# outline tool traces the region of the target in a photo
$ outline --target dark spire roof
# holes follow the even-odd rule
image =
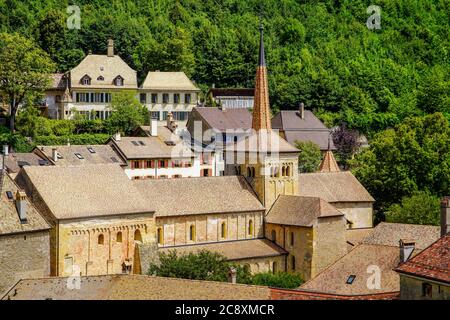
[[[265,58],[264,41],[263,36],[263,32],[264,28],[263,27],[261,22],[259,27],[260,33],[260,41],[259,58],[259,66],[266,66]]]

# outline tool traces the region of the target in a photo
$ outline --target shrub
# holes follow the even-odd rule
[[[299,287],[304,281],[298,273],[279,272],[274,274],[270,273],[262,273],[254,275],[252,280],[252,284],[257,285],[267,286],[279,288],[293,289]]]

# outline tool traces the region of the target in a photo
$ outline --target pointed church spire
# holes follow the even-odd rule
[[[333,153],[331,150],[331,134],[329,135],[328,144],[328,149],[325,154],[322,162],[319,169],[320,172],[340,172],[340,169],[336,161]]]
[[[259,64],[257,70],[255,87],[254,102],[253,117],[252,128],[257,131],[262,130],[271,130],[271,119],[269,99],[269,93],[268,84],[266,63],[265,58],[265,54],[262,21],[259,28],[260,32],[260,37],[259,60]]]

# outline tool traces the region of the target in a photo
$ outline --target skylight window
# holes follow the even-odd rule
[[[40,166],[44,166],[48,164],[48,161],[46,160],[38,160],[38,162]]]
[[[350,275],[347,280],[346,283],[346,284],[350,284],[351,285],[354,281],[356,277],[356,275]]]
[[[79,153],[75,153],[75,156],[79,159],[81,160],[85,158]]]
[[[141,146],[145,146],[145,143],[143,141],[139,141],[139,143]]]
[[[87,147],[87,150],[91,153],[93,154],[97,152],[91,147]]]
[[[176,145],[174,141],[165,141],[165,144],[169,146],[175,146]]]
[[[62,155],[58,153],[57,156],[58,159],[63,159],[63,156]]]
[[[14,199],[13,198],[13,193],[10,191],[6,191],[7,198],[10,200]]]
[[[132,144],[136,146],[139,146],[139,143],[136,141],[132,141]]]

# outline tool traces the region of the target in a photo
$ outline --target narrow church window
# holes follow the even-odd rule
[[[271,237],[273,242],[276,242],[276,232],[277,231],[273,230],[271,232]]]
[[[291,173],[290,166],[287,166],[286,169],[286,176],[289,177],[291,176]]]
[[[162,228],[158,228],[157,231],[157,236],[158,244],[163,244],[163,232]]]
[[[277,266],[278,268],[277,263],[278,262],[273,262],[272,265],[272,271],[274,275],[277,271]]]
[[[422,296],[425,297],[432,297],[432,285],[428,283],[422,283]]]
[[[282,166],[282,177],[286,176],[286,167],[284,166]]]
[[[139,229],[137,229],[134,234],[134,240],[140,242],[142,242],[142,238],[141,233]]]
[[[291,268],[294,272],[296,268],[296,265],[295,256],[292,256],[291,259]]]
[[[294,246],[294,234],[292,231],[290,234],[290,242],[291,246]]]
[[[98,237],[98,243],[99,245],[103,245],[104,243],[104,235],[102,234],[101,233]]]
[[[251,177],[251,171],[250,167],[247,167],[247,177]]]
[[[224,221],[221,225],[221,238],[226,238],[227,236],[226,224]]]
[[[121,243],[122,241],[122,232],[118,232],[116,236],[116,242]]]
[[[195,226],[193,225],[190,226],[189,239],[191,241],[195,241]]]
[[[248,233],[249,235],[253,235],[254,228],[253,221],[254,220],[249,220],[248,225]]]
[[[255,172],[256,172],[254,167],[252,167],[251,170],[251,175],[254,179],[255,175],[256,177]]]

